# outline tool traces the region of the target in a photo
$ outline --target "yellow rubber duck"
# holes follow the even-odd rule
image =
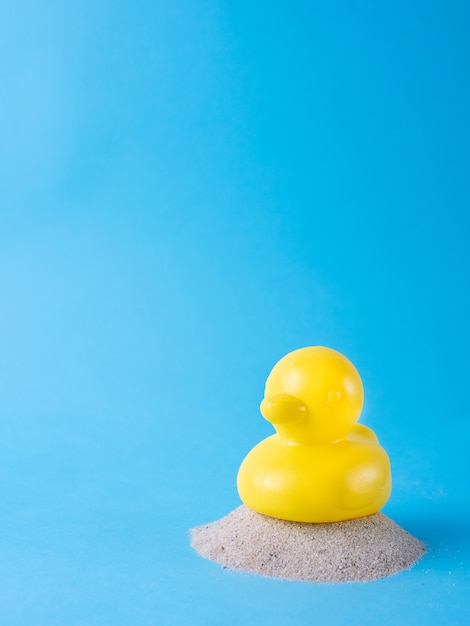
[[[266,515],[296,522],[334,522],[366,516],[378,512],[388,500],[391,492],[391,475],[389,458],[372,430],[364,425],[356,424],[363,406],[363,386],[357,370],[345,356],[330,348],[317,346],[299,349],[287,354],[275,365],[266,382],[265,395],[260,407],[263,417],[273,424],[276,432],[253,448],[243,461],[238,472],[237,485],[241,499],[249,508]]]

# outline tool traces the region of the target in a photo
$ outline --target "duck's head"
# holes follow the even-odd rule
[[[283,357],[273,368],[266,382],[265,395],[260,407],[262,415],[275,426],[276,430],[290,439],[303,443],[311,442],[320,443],[332,442],[346,437],[352,426],[359,418],[363,404],[363,386],[357,370],[347,358],[333,349],[316,346],[296,350]]]

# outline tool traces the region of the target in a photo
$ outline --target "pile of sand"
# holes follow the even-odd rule
[[[191,546],[203,557],[219,563],[228,568],[253,572],[267,576],[296,580],[327,582],[369,581],[382,578],[409,568],[426,553],[424,544],[415,538],[383,514],[379,513],[366,517],[344,522],[314,524],[290,522],[261,515],[242,505],[225,517],[212,523],[191,530]]]

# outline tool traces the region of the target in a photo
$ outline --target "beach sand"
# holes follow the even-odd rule
[[[227,568],[255,573],[270,577],[317,582],[347,582],[376,580],[410,568],[425,552],[425,545],[382,513],[344,522],[313,524],[284,521],[257,513],[242,505],[221,519],[191,530],[191,546],[203,557],[216,562]]]

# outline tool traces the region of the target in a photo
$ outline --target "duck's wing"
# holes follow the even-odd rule
[[[373,430],[366,426],[362,424],[355,424],[350,433],[348,438],[354,441],[358,441],[362,442],[366,441],[375,443],[379,443],[378,439],[376,435]]]

